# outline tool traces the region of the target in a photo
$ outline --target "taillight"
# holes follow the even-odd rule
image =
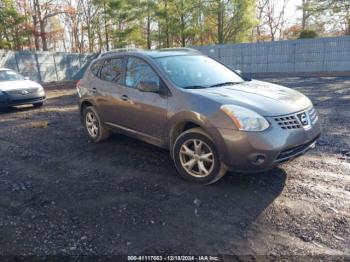
[[[79,89],[80,87],[81,80],[78,80],[76,84],[76,89]]]

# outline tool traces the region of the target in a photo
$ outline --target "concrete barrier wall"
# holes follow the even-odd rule
[[[237,44],[233,45],[219,45],[196,47],[195,48],[207,55],[216,59],[233,68],[238,69],[245,73],[302,73],[315,72],[319,73],[324,72],[343,72],[350,71],[350,36],[342,37],[300,40],[256,43]]]
[[[210,46],[194,47],[205,54],[220,61],[234,69],[239,69],[244,73],[255,75],[274,74],[297,74],[306,76],[314,73],[325,74],[329,73],[350,72],[350,36],[341,37],[303,40],[270,42],[238,44],[232,45],[214,45]],[[66,80],[76,80],[81,78],[91,60],[98,56],[94,54],[60,53],[44,52],[16,52],[0,50],[0,67],[6,67],[11,68],[34,80],[41,82],[46,82]]]

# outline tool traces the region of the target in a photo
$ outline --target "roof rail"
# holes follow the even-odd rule
[[[103,57],[111,54],[114,54],[122,52],[137,52],[144,51],[143,49],[137,48],[120,48],[111,50],[101,53],[100,53],[99,57]]]
[[[157,51],[177,51],[190,52],[194,53],[203,54],[200,51],[192,48],[187,48],[184,47],[180,48],[162,48]]]

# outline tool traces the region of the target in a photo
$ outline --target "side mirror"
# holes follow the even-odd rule
[[[137,84],[137,88],[139,91],[146,92],[152,92],[156,93],[159,92],[159,85],[154,81],[140,81],[138,85]]]
[[[237,69],[238,70],[234,70],[237,74],[242,75],[242,71]]]
[[[24,80],[30,80],[30,78],[28,77],[24,77]]]

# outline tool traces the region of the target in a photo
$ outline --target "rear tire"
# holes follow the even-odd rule
[[[214,142],[209,135],[199,128],[193,128],[182,133],[176,140],[173,147],[173,156],[175,165],[179,173],[184,179],[200,184],[210,184],[215,182],[225,175],[227,168],[221,160]]]
[[[103,125],[97,112],[92,106],[87,106],[89,107],[84,108],[82,116],[83,123],[86,131],[89,137],[93,142],[97,143],[102,141],[106,139],[110,136],[110,131],[105,127]]]

